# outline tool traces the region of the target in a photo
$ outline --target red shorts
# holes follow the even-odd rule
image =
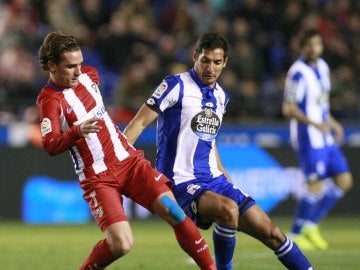
[[[86,179],[80,182],[80,187],[84,190],[83,197],[90,206],[92,214],[99,226],[103,231],[110,225],[116,222],[128,220],[123,207],[123,199],[121,195],[124,195],[152,212],[154,200],[161,194],[171,190],[171,182],[163,175],[153,168],[150,162],[140,155],[131,156],[120,163],[97,175]]]

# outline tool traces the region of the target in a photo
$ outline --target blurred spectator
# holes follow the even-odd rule
[[[253,79],[248,78],[238,81],[236,74],[232,70],[223,71],[221,83],[226,91],[228,91],[230,98],[229,103],[227,107],[227,112],[231,121],[235,122],[240,121],[255,121],[260,118],[263,114],[262,108],[260,102],[260,88],[258,83]]]
[[[354,70],[352,69],[350,65],[344,64],[334,70],[333,83],[333,92],[330,99],[332,108],[332,113],[335,117],[349,120],[350,119],[359,117],[359,111],[360,103]]]
[[[177,32],[184,32],[182,31],[188,32],[189,30],[193,31],[194,24],[191,16],[189,13],[189,6],[192,2],[189,0],[184,0],[180,1],[174,1],[169,5],[167,7],[160,16],[158,21],[159,23],[160,30],[166,33],[174,34]]]
[[[278,121],[283,118],[282,110],[283,90],[284,92],[285,73],[281,72],[276,75],[272,76],[268,76],[263,79],[261,89],[262,89],[259,98],[260,107],[262,108],[262,118],[269,120]]]
[[[128,123],[134,115],[138,109],[143,104],[145,99],[153,89],[155,83],[152,79],[158,78],[157,74],[153,73],[158,70],[157,66],[158,64],[151,55],[149,50],[142,55],[134,56],[128,59],[128,61],[119,81],[114,90],[114,96],[112,104],[114,108],[112,113],[114,120],[120,123]]]
[[[42,139],[40,127],[39,122],[39,118],[38,111],[36,107],[37,106],[29,106],[24,110],[23,115],[23,119],[22,119],[27,125],[27,127],[25,131],[26,133],[27,138],[30,144],[36,147],[42,148]]]
[[[52,29],[60,30],[71,34],[81,39],[89,30],[81,19],[80,12],[75,2],[71,0],[45,0],[45,6],[46,18],[48,22]]]
[[[196,35],[200,35],[205,32],[209,31],[214,20],[216,16],[216,13],[211,4],[209,0],[198,0],[191,3],[189,4],[188,11],[189,16],[190,16],[194,26],[194,34]]]
[[[39,19],[39,15],[37,10],[32,4],[32,0],[11,0],[7,2],[7,6],[1,3],[0,10],[0,31],[1,43],[0,50],[9,47],[13,46],[16,44],[21,44],[25,47],[32,51],[36,49],[39,43],[38,39]]]
[[[148,0],[139,0],[133,1],[125,0],[112,15],[107,29],[102,30],[107,33],[100,42],[100,46],[105,65],[120,73],[127,62],[127,58],[137,54],[137,50],[143,47],[155,48],[154,40],[157,36],[157,31],[154,24],[152,14],[150,8],[146,8],[148,4]]]
[[[232,98],[225,121],[236,121],[245,119],[281,121],[279,99],[282,94],[283,75],[298,53],[298,38],[305,29],[318,28],[323,36],[326,49],[323,55],[333,70],[333,81],[334,90],[331,99],[334,114],[349,121],[356,121],[359,115],[360,83],[359,77],[360,67],[360,3],[355,0],[331,1],[321,1],[295,0],[291,1],[253,0],[186,0],[182,1],[164,0],[9,0],[0,2],[0,121],[6,122],[21,118],[27,107],[33,105],[35,93],[39,92],[39,85],[43,85],[45,78],[37,65],[37,49],[44,35],[51,29],[64,30],[77,36],[81,42],[86,56],[86,64],[97,65],[101,79],[101,88],[104,93],[104,101],[112,105],[113,109],[129,109],[130,114],[136,108],[139,100],[143,101],[148,95],[148,91],[154,89],[157,78],[176,69],[182,70],[192,65],[192,48],[193,40],[199,33],[212,30],[224,34],[230,41],[231,60],[225,70],[223,82]]]
[[[230,67],[236,71],[237,75],[240,79],[247,78],[253,79],[260,80],[263,73],[264,72],[263,67],[263,59],[259,53],[256,49],[250,42],[248,39],[238,39],[234,45],[233,50],[232,58],[230,63]]]
[[[100,28],[103,24],[107,23],[107,19],[104,12],[100,12],[102,11],[102,1],[100,0],[77,0],[77,7],[79,11],[80,19],[84,24],[92,33],[96,35]]]
[[[230,29],[231,23],[229,19],[226,15],[220,14],[218,16],[217,15],[213,21],[211,28],[212,31],[219,33],[225,36],[230,40]]]
[[[21,112],[26,107],[34,104],[36,95],[38,90],[37,88],[38,76],[35,59],[34,60],[33,54],[28,51],[23,47],[19,45],[15,45],[12,47],[8,47],[0,52],[0,88],[1,94],[0,105],[7,107],[11,104],[12,108],[10,109],[12,113],[16,114]]]

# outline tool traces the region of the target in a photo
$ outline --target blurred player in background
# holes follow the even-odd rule
[[[75,170],[78,176],[80,186],[83,190],[83,197],[88,203],[93,215],[99,226],[105,233],[105,239],[98,242],[81,266],[80,270],[103,269],[117,259],[129,252],[133,245],[133,235],[122,204],[122,195],[127,196],[137,203],[157,214],[172,226],[179,244],[195,261],[201,269],[217,269],[211,257],[207,244],[194,223],[185,214],[176,202],[169,186],[170,182],[164,175],[152,168],[150,162],[144,158],[143,152],[134,148],[126,139],[109,116],[104,106],[100,90],[98,74],[95,68],[87,66],[82,66],[83,60],[82,52],[76,39],[72,36],[62,32],[51,32],[44,40],[39,50],[39,61],[43,69],[49,72],[49,80],[38,96],[37,105],[40,116],[43,148],[52,156],[69,150],[74,163]]]
[[[251,197],[232,184],[220,160],[215,141],[216,136],[220,127],[228,100],[228,95],[216,81],[228,62],[228,43],[224,37],[215,33],[206,33],[200,37],[196,44],[193,56],[194,66],[187,72],[166,77],[160,84],[152,95],[140,109],[134,118],[125,129],[124,133],[130,142],[134,143],[143,130],[157,118],[157,158],[156,163],[157,169],[173,181],[173,191],[178,202],[186,213],[195,221],[199,228],[208,229],[214,223],[213,239],[215,248],[215,257],[218,270],[232,269],[233,254],[236,242],[236,231],[242,231],[258,239],[268,247],[272,249],[283,265],[290,269],[312,269],[311,264],[295,244],[281,232],[279,228],[272,223],[270,219],[255,203]]]
[[[328,244],[320,234],[318,224],[352,186],[352,178],[347,161],[336,142],[343,140],[344,132],[339,122],[334,119],[330,113],[329,94],[331,88],[330,81],[330,72],[327,63],[321,57],[324,48],[322,38],[319,32],[311,29],[305,32],[301,41],[302,54],[293,64],[289,70],[286,78],[283,108],[284,115],[291,119],[290,128],[292,143],[299,159],[301,168],[306,178],[306,189],[298,202],[291,230],[291,238],[303,249],[328,249]],[[326,178],[333,178],[334,181],[323,183]]]

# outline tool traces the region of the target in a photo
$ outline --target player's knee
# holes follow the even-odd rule
[[[307,183],[307,189],[311,192],[318,195],[319,194],[320,194],[323,188],[323,181],[321,180],[314,180]]]
[[[346,192],[351,189],[353,185],[353,182],[352,175],[348,172],[341,175],[336,178],[336,185],[340,188],[345,192]]]
[[[283,242],[285,240],[285,236],[284,235],[281,231],[280,228],[271,223],[270,224],[267,231],[265,240],[265,244],[269,247],[274,250],[278,248]]]
[[[239,210],[238,206],[235,201],[231,200],[227,200],[221,205],[220,212],[221,220],[220,224],[227,226],[225,227],[234,228],[238,228],[239,214]]]
[[[119,238],[113,238],[109,241],[109,245],[110,249],[111,250],[113,255],[118,258],[123,256],[129,252],[132,249],[133,245],[133,241],[127,238],[123,238],[117,237]]]
[[[181,208],[176,202],[165,195],[160,200],[160,201],[167,209],[170,215],[176,222],[180,222],[184,220],[186,216],[185,215],[185,214]]]

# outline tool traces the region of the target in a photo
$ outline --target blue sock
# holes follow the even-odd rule
[[[232,270],[232,261],[235,247],[236,243],[236,230],[228,228],[215,224],[213,232],[213,238],[215,253],[215,257],[216,265],[218,270]]]
[[[327,190],[323,196],[319,201],[310,219],[313,223],[318,223],[322,218],[326,216],[329,212],[344,195],[344,191],[340,188],[334,184],[327,189]]]
[[[312,266],[308,260],[295,243],[293,242],[288,238],[285,239],[285,240],[275,252],[274,251],[275,254],[283,265],[288,269],[293,270],[313,270]]]
[[[296,207],[296,211],[293,220],[292,229],[291,227],[291,232],[295,234],[300,234],[302,226],[303,226],[304,222],[308,220],[312,215],[317,201],[319,196],[309,191],[306,191],[305,193],[299,200]]]

